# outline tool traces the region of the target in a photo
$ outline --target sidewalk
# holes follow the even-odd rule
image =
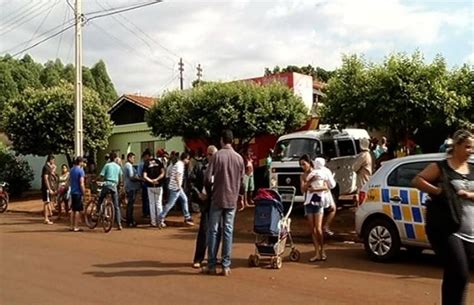
[[[355,242],[359,240],[354,230],[354,208],[345,208],[338,211],[332,225],[331,229],[336,234],[329,239],[340,241],[348,241]],[[38,194],[30,194],[24,198],[18,199],[13,199],[9,204],[7,212],[16,213],[29,213],[41,216],[43,211],[43,204]],[[245,210],[237,213],[235,223],[235,236],[253,237],[253,220],[254,208],[246,208]],[[306,219],[304,218],[302,209],[296,209],[292,214],[292,225],[291,223],[292,234],[295,239],[309,241],[308,229]],[[180,210],[175,210],[170,213],[166,220],[168,226],[175,227],[179,227],[184,226],[184,220]],[[134,215],[139,226],[147,226],[150,220],[141,217],[141,201],[137,200]],[[194,213],[193,218],[197,228],[199,222],[200,214]]]

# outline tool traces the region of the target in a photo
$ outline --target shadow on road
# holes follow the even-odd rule
[[[94,271],[84,272],[84,274],[102,278],[113,277],[130,277],[153,276],[176,275],[193,275],[200,274],[195,270],[184,271],[180,268],[190,267],[189,264],[181,263],[166,263],[158,261],[153,261],[145,260],[143,261],[130,261],[118,262],[107,264],[97,264],[92,266],[94,267],[101,268],[110,270],[115,268],[120,269],[115,271]],[[128,270],[123,270],[123,269],[131,268]]]
[[[393,261],[388,263],[380,263],[369,260],[364,250],[352,248],[341,248],[337,249],[330,249],[326,251],[328,258],[326,262],[318,262],[312,263],[308,262],[309,258],[313,256],[314,252],[307,252],[302,254],[300,262],[305,264],[312,265],[316,268],[322,269],[331,268],[344,269],[372,273],[379,273],[395,275],[399,279],[407,279],[426,278],[441,279],[443,270],[441,264],[437,259],[435,255],[430,253],[413,254],[406,251],[401,251],[399,257]],[[474,283],[474,272],[471,272],[471,283]]]

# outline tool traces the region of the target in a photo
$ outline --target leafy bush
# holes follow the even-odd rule
[[[31,183],[34,178],[33,171],[26,160],[25,160],[20,157],[16,157],[14,153],[0,143],[0,181],[5,181],[9,183],[9,190],[10,194],[15,196],[20,195],[31,187]]]

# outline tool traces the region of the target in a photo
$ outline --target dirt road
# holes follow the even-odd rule
[[[49,226],[41,224],[41,218],[33,215],[7,213],[0,216],[0,305],[34,305],[79,304],[83,305],[128,304],[331,304],[439,304],[439,290],[441,270],[435,263],[432,255],[427,254],[416,257],[402,256],[397,262],[390,264],[378,264],[368,261],[360,244],[333,243],[328,246],[328,261],[323,263],[307,263],[312,254],[310,244],[297,244],[303,258],[298,264],[285,261],[281,270],[271,270],[264,266],[252,269],[247,267],[247,256],[254,251],[252,241],[247,239],[237,239],[234,244],[232,276],[226,277],[202,275],[190,267],[194,247],[195,229],[170,227],[163,230],[141,227],[105,234],[99,229],[75,233],[68,231],[65,222]],[[474,303],[474,276],[469,288],[469,305]]]

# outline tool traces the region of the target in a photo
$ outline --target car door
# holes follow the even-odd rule
[[[353,169],[353,164],[357,154],[355,144],[353,138],[340,138],[334,141],[330,144],[332,145],[336,144],[335,148],[337,152],[335,157],[331,158],[327,166],[335,175],[335,179],[339,187],[339,194],[341,195],[354,193],[356,190],[356,175]]]
[[[428,243],[424,228],[425,218],[425,207],[427,194],[419,191],[411,185],[412,179],[432,161],[414,161],[401,164],[395,167],[387,176],[386,187],[382,188],[382,199],[384,212],[392,217],[396,224],[399,232],[402,243],[406,244],[421,245],[426,246]]]

